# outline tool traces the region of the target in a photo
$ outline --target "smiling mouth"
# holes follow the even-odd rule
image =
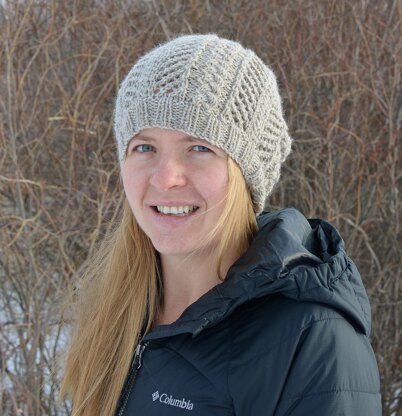
[[[199,207],[195,207],[192,211],[174,214],[169,212],[169,213],[160,212],[156,206],[151,206],[151,207],[157,214],[166,216],[175,217],[187,217],[194,214],[194,213],[198,211]]]

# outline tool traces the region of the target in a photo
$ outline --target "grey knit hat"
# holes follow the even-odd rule
[[[239,164],[251,193],[256,214],[263,210],[266,199],[279,179],[281,165],[291,151],[292,140],[289,136],[286,123],[283,118],[281,102],[275,76],[253,51],[246,49],[236,42],[221,38],[214,34],[197,34],[180,36],[153,49],[138,60],[121,84],[116,101],[114,126],[120,164],[124,163],[128,141],[143,128],[155,127],[166,128],[181,131],[191,136],[200,138],[222,149]]]

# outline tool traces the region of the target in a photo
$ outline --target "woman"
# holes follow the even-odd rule
[[[116,102],[115,125],[122,180],[126,199],[121,220],[88,267],[81,290],[77,322],[67,361],[62,393],[70,392],[74,405],[74,415],[289,415],[381,415],[378,368],[368,338],[370,331],[370,307],[360,276],[352,260],[346,255],[343,241],[334,227],[320,219],[307,219],[296,209],[290,208],[268,213],[262,212],[266,199],[279,179],[280,167],[290,152],[291,142],[283,116],[275,76],[253,52],[232,41],[208,34],[180,36],[150,51],[135,64],[121,85]]]

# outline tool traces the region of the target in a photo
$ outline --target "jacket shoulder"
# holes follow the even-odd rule
[[[273,294],[258,299],[254,299],[244,304],[235,311],[231,318],[231,323],[233,334],[233,342],[235,343],[243,338],[239,335],[247,333],[256,343],[259,339],[266,346],[272,346],[278,343],[297,341],[301,334],[320,322],[327,322],[339,320],[344,322],[342,325],[351,326],[356,336],[360,334],[360,328],[340,312],[325,304],[317,302],[301,302],[291,299],[280,294]],[[337,325],[332,325],[333,330],[336,331]]]
[[[344,406],[350,406],[354,414],[380,415],[379,377],[376,361],[368,338],[355,327],[339,312],[326,305],[313,302],[298,302],[279,295],[275,295],[250,302],[232,316],[233,340],[229,378],[229,384],[239,414],[259,414],[266,405],[262,397],[269,397],[273,399],[276,414],[298,415],[311,414],[343,414]],[[247,401],[247,395],[256,389],[266,393],[253,402]],[[247,387],[238,383],[238,378],[248,380]],[[251,406],[253,412],[247,413],[246,406]],[[366,412],[368,403],[374,411]]]

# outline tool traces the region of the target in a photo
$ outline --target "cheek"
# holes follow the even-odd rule
[[[225,166],[212,169],[208,170],[202,177],[202,187],[204,191],[205,196],[215,200],[221,199],[226,193],[228,188],[228,177],[227,168]]]
[[[122,180],[123,186],[126,196],[130,203],[132,205],[138,202],[142,192],[143,188],[143,181],[141,177],[138,173],[130,172],[126,169],[122,169]]]

